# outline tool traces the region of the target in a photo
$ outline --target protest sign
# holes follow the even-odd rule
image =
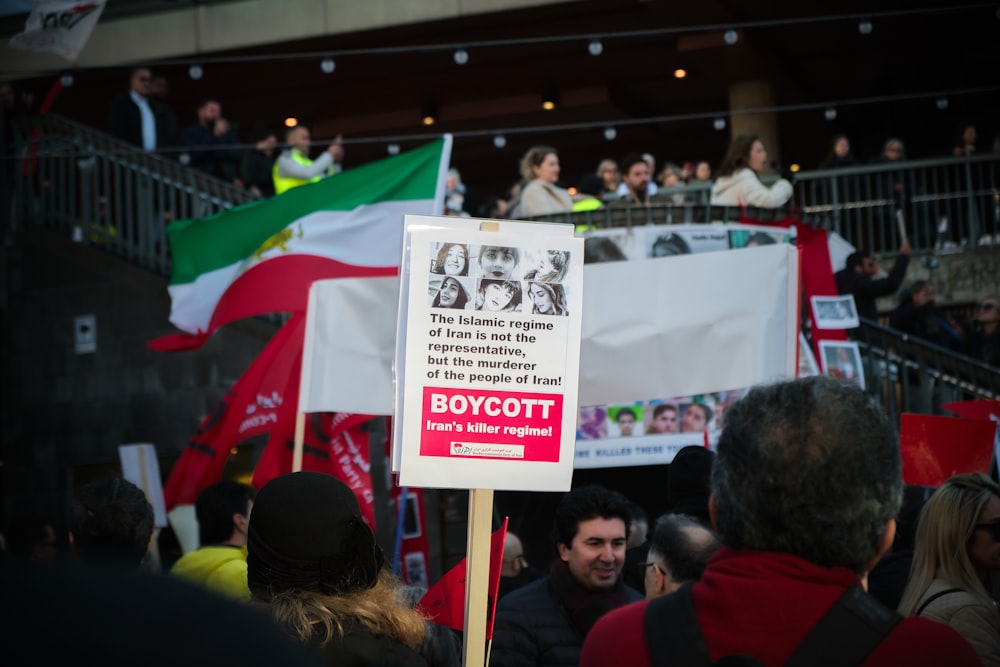
[[[583,245],[569,226],[503,221],[489,223],[496,231],[479,231],[479,222],[407,215],[397,349],[397,425],[393,440],[399,455],[400,484],[446,488],[486,488],[512,490],[568,490],[571,480],[579,366]]]

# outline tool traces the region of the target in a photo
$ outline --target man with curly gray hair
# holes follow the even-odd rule
[[[858,388],[826,377],[812,377],[755,388],[728,409],[712,472],[710,516],[724,546],[711,559],[700,581],[653,601],[616,610],[599,620],[585,641],[581,667],[601,665],[706,664],[726,656],[752,657],[759,664],[909,665],[980,664],[968,643],[949,628],[918,618],[903,619],[865,594],[866,575],[892,544],[902,493],[901,461],[897,434],[884,412]]]

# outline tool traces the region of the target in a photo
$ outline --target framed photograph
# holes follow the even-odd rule
[[[820,375],[820,372],[816,360],[811,347],[804,334],[799,333],[799,352],[798,377],[808,377]]]
[[[853,383],[864,389],[865,385],[864,373],[860,351],[856,342],[830,341],[820,341],[819,343],[823,374],[843,381]]]
[[[839,296],[811,296],[811,303],[817,329],[848,329],[857,328],[860,324],[856,306],[852,295],[843,295]]]

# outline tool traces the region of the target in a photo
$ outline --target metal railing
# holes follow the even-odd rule
[[[864,364],[867,390],[877,398],[891,417],[896,418],[903,412],[927,414],[943,413],[938,406],[947,402],[969,400],[1000,400],[1000,369],[862,318],[860,327],[850,332],[852,338],[858,342]]]
[[[131,145],[67,119],[51,114],[15,122],[15,144],[10,155],[16,156],[11,226],[15,230],[41,226],[67,234],[77,241],[100,247],[141,267],[163,275],[169,275],[170,262],[165,229],[172,220],[204,217],[252,200],[249,193],[230,184],[154,154],[144,152]]]

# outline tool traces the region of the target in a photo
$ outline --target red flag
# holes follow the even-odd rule
[[[989,474],[996,428],[996,423],[991,421],[912,414],[903,414],[901,419],[900,436],[904,484],[937,487],[956,474],[979,472]]]
[[[279,422],[279,411],[290,408],[294,412],[297,400],[298,382],[304,333],[305,316],[297,313],[281,328],[225,396],[202,422],[187,448],[182,453],[170,474],[164,488],[165,503],[168,511],[177,505],[194,503],[202,490],[221,479],[222,471],[232,448],[250,437],[273,432]],[[293,386],[296,396],[286,395]]]
[[[326,473],[339,479],[349,486],[356,495],[365,520],[375,530],[374,499],[371,480],[366,424],[373,416],[345,413],[311,413],[306,416],[307,421],[303,441],[302,470]],[[294,392],[290,390],[289,395],[294,394],[295,400],[289,409],[279,416],[279,422],[255,468],[252,483],[258,489],[275,477],[291,472],[294,446],[294,429],[298,391],[298,374],[296,374]]]
[[[466,559],[463,560],[443,575],[428,591],[417,606],[432,622],[460,631],[464,631],[466,583]],[[491,640],[493,632],[495,613],[505,539],[509,518],[505,518],[502,526],[491,536],[491,545],[486,637]]]
[[[955,413],[963,417],[974,419],[1000,421],[1000,401],[996,400],[978,400],[976,401],[967,401],[946,403],[941,405],[940,407]]]

